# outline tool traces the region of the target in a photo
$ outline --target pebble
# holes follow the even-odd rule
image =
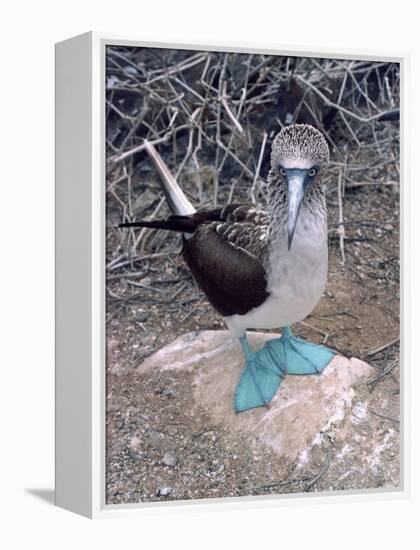
[[[169,451],[164,454],[162,461],[163,464],[169,467],[175,467],[177,463],[177,458],[175,452],[171,451]]]
[[[142,455],[139,453],[130,448],[129,449],[129,455],[133,462],[137,464],[142,460]]]
[[[157,493],[157,497],[161,496],[165,497],[170,495],[173,491],[173,490],[171,487],[167,486],[162,486],[158,489]]]
[[[141,441],[140,437],[136,434],[131,439],[129,445],[129,450],[128,448],[130,458],[136,463],[140,462],[143,456],[141,449]]]
[[[145,331],[141,336],[141,343],[142,347],[150,347],[154,345],[156,341],[156,336],[153,332],[149,331]]]

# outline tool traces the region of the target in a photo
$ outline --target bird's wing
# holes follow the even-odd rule
[[[234,223],[246,223],[252,226],[259,226],[264,227],[268,226],[269,221],[268,216],[264,211],[256,209],[253,205],[241,204],[231,204],[221,208],[206,210],[201,210],[189,215],[182,215],[174,214],[163,220],[150,220],[152,221],[141,220],[133,222],[126,222],[119,224],[119,227],[143,227],[183,232],[184,234],[193,233],[202,224],[207,224],[214,221]]]
[[[243,315],[252,309],[262,304],[268,295],[266,288],[266,274],[261,258],[261,251],[266,247],[268,227],[264,225],[257,225],[247,222],[207,222],[199,225],[190,239],[185,240],[183,251],[184,258],[198,284],[207,296],[210,302],[222,315],[227,316],[236,314]],[[257,248],[260,253],[256,253]]]
[[[217,234],[227,241],[233,246],[238,248],[254,256],[263,264],[266,257],[268,240],[269,226],[264,224],[258,225],[247,221],[245,222],[228,222],[216,224],[216,230]]]
[[[269,225],[269,220],[268,215],[265,211],[257,209],[253,204],[234,203],[236,204],[230,204],[224,207],[208,210],[199,210],[192,216],[195,220],[203,222],[204,221],[217,221],[240,222],[247,222],[256,225]]]

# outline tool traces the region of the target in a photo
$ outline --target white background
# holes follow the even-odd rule
[[[417,549],[420,542],[419,453],[419,364],[411,361],[412,427],[412,495],[409,499],[351,503],[279,505],[262,508],[250,505],[232,510],[192,510],[182,513],[172,509],[133,518],[91,521],[54,507],[44,498],[52,498],[53,476],[53,299],[54,280],[53,261],[54,42],[90,30],[102,30],[133,38],[182,41],[233,40],[311,49],[338,48],[394,54],[407,51],[412,54],[412,88],[409,103],[411,162],[411,228],[407,233],[413,248],[406,253],[405,264],[411,264],[411,338],[416,344],[419,324],[416,312],[419,240],[417,217],[419,197],[417,175],[420,152],[418,136],[420,91],[419,19],[414,11],[415,2],[297,0],[293,2],[259,0],[252,3],[222,0],[200,1],[173,0],[21,1],[2,2],[0,18],[1,31],[0,174],[1,243],[0,254],[1,389],[0,478],[1,517],[0,542],[3,548],[207,548],[330,548]]]

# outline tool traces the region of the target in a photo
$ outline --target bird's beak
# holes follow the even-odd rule
[[[306,170],[288,170],[287,176],[288,194],[288,221],[287,225],[288,235],[288,250],[290,250],[299,214],[305,191]]]

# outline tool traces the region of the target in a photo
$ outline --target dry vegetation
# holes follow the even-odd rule
[[[193,282],[179,255],[182,240],[178,235],[152,230],[120,230],[116,226],[119,222],[164,217],[169,213],[158,184],[157,175],[144,150],[144,139],[154,144],[194,205],[201,208],[241,201],[264,205],[262,184],[268,172],[271,141],[281,127],[292,122],[312,123],[324,132],[331,146],[331,163],[324,178],[329,211],[330,267],[326,294],[313,315],[295,328],[311,341],[322,341],[345,354],[360,356],[377,367],[377,375],[370,380],[365,390],[371,393],[378,421],[396,424],[399,410],[398,378],[399,362],[399,65],[390,63],[172,50],[108,47],[107,55],[107,330],[110,347],[108,365],[108,498],[111,503],[146,499],[146,493],[121,488],[131,468],[140,468],[144,461],[133,462],[128,444],[134,428],[131,419],[135,393],[140,391],[134,370],[142,358],[187,330],[217,328],[224,326]],[[149,432],[171,423],[164,416],[154,423],[146,421]],[[144,391],[153,396],[153,389],[144,383]],[[255,484],[266,481],[254,477]]]

